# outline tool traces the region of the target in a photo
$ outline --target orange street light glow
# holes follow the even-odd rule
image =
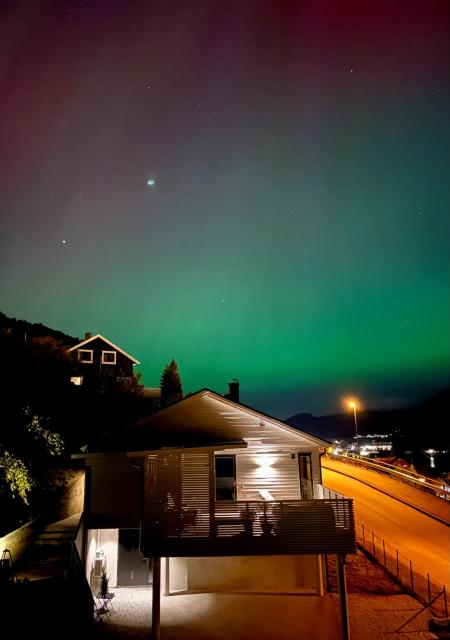
[[[357,399],[355,398],[348,398],[344,400],[348,407],[353,411],[355,427],[355,437],[358,438],[358,434],[357,413],[357,409],[359,409],[359,403]]]
[[[353,398],[348,398],[344,400],[345,404],[351,409],[354,410],[358,408],[358,400],[357,400]]]

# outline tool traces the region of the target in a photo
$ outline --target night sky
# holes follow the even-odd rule
[[[82,338],[85,331],[100,332],[140,360],[146,385],[157,386],[162,368],[173,357],[178,361],[185,393],[208,387],[223,393],[230,378],[239,378],[243,402],[282,417],[300,411],[325,412],[339,410],[343,393],[359,395],[369,407],[415,402],[447,385],[450,368],[449,237],[449,137],[448,133],[450,9],[448,0],[236,1],[42,0],[2,0],[0,11],[0,208],[1,216],[0,309],[9,315],[45,324]]]

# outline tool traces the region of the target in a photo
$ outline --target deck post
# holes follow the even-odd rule
[[[348,612],[347,595],[345,575],[345,554],[337,554],[336,559],[340,600],[342,625],[342,636],[343,640],[350,640],[350,634]]]
[[[161,571],[161,557],[153,557],[153,573],[152,596],[152,612],[151,635],[151,640],[160,640],[160,593]]]

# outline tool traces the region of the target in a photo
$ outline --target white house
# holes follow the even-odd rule
[[[84,452],[75,456],[84,459],[88,469],[85,514],[86,577],[93,583],[105,567],[111,578],[111,586],[153,584],[153,621],[158,620],[160,578],[164,595],[202,591],[324,594],[324,554],[336,554],[345,610],[345,589],[343,563],[346,554],[356,552],[352,501],[342,496],[326,497],[321,482],[321,457],[329,443],[207,389],[203,390],[122,430],[111,432],[86,447]],[[343,609],[345,638],[346,613]]]

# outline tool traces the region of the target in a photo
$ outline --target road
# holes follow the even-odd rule
[[[436,583],[444,585],[450,590],[450,531],[449,527],[381,492],[364,484],[357,479],[348,477],[330,469],[323,468],[323,485],[354,500],[356,525],[364,524],[366,530],[373,530],[391,544],[399,549],[401,555],[412,560],[414,566],[425,574],[429,572]],[[374,472],[366,471],[368,483],[372,478]],[[352,474],[352,467],[345,465],[345,472]],[[403,487],[402,483],[398,483],[400,496]]]
[[[387,493],[392,496],[397,497],[411,506],[414,506],[421,510],[450,525],[450,501],[438,497],[430,493],[418,489],[411,485],[373,470],[351,464],[350,460],[347,462],[341,459],[327,457],[321,461],[323,466],[332,470],[347,474]]]

